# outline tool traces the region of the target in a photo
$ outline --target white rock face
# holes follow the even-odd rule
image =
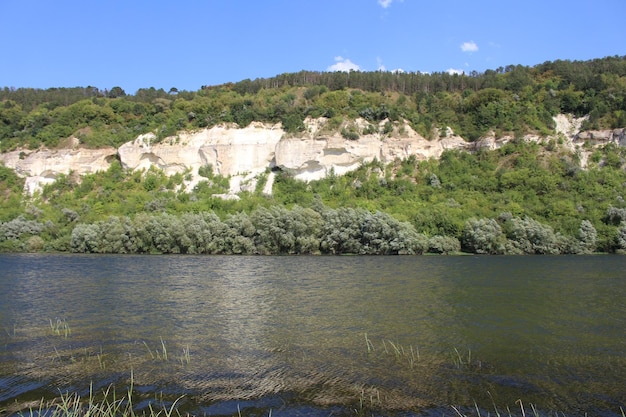
[[[155,166],[161,169],[167,174],[182,173],[188,170],[193,179],[187,183],[187,188],[192,188],[203,178],[198,176],[198,169],[210,164],[215,174],[238,178],[239,183],[245,182],[246,176],[252,173],[257,174],[272,166],[276,146],[285,132],[278,126],[268,126],[255,122],[243,129],[226,126],[218,126],[193,132],[181,132],[177,137],[167,138],[162,143],[153,144],[154,134],[140,135],[135,141],[124,144],[118,150],[121,163],[124,168],[133,170],[149,168]],[[231,194],[242,190],[231,189]]]
[[[378,134],[363,135],[357,140],[346,139],[337,133],[327,136],[317,132],[313,137],[284,139],[279,142],[276,148],[276,166],[293,174],[295,178],[306,181],[321,179],[332,171],[339,176],[358,168],[361,164],[377,160],[386,163],[399,159],[405,159],[414,155],[420,160],[439,157],[445,149],[462,149],[467,147],[468,143],[458,136],[454,136],[433,141],[429,141],[411,129],[411,127],[406,123],[401,126],[403,134],[391,137],[382,137]],[[319,120],[313,121],[307,119],[307,125],[319,126]],[[356,125],[364,123],[357,119]]]
[[[564,145],[573,152],[579,153],[581,166],[585,169],[589,158],[595,148],[611,143],[624,147],[626,146],[626,128],[610,130],[594,131],[581,131],[582,123],[589,118],[587,117],[576,118],[571,115],[557,115],[554,119],[556,123],[556,131],[560,138],[564,139]],[[584,147],[585,143],[591,146]]]
[[[168,173],[183,172],[189,168],[196,173],[199,168],[208,164],[213,165],[214,173],[226,176],[239,174],[267,167],[273,158],[274,150],[283,133],[282,129],[273,126],[267,127],[259,123],[254,123],[243,129],[231,128],[220,126],[195,132],[188,132],[180,133],[176,138],[168,138],[161,143],[153,144],[154,135],[149,134],[138,137],[135,141],[124,144],[118,150],[122,166],[127,169],[146,169],[154,165]]]
[[[153,145],[154,135],[143,135],[119,148],[119,157],[124,168],[135,170],[156,166],[168,174],[189,171],[193,179],[186,184],[189,189],[203,179],[197,176],[199,167],[211,164],[214,173],[231,177],[230,196],[245,190],[253,190],[256,183],[254,177],[268,169],[280,168],[291,173],[295,178],[306,181],[321,179],[332,171],[338,175],[354,170],[362,164],[376,159],[385,163],[415,155],[420,159],[439,157],[445,149],[464,148],[468,145],[462,138],[455,136],[430,142],[412,130],[406,123],[403,127],[403,137],[382,138],[379,134],[363,135],[357,140],[344,139],[339,133],[324,134],[325,119],[307,119],[305,123],[307,130],[299,137],[284,137],[285,133],[279,125],[270,126],[255,122],[243,129],[225,126],[219,126],[194,132],[187,132]],[[365,121],[356,120],[356,125],[365,124]]]
[[[112,161],[117,158],[117,149],[110,147],[99,149],[87,149],[79,148],[52,150],[44,149],[33,151],[16,151],[0,154],[0,162],[16,171],[18,175],[26,178],[24,191],[31,195],[42,189],[43,185],[54,182],[59,174],[68,174],[72,172],[82,175],[108,169]]]
[[[92,150],[80,148],[74,142],[71,148],[55,150],[15,151],[0,155],[0,161],[26,179],[26,191],[31,195],[47,183],[53,182],[60,174],[67,174],[71,171],[80,175],[108,169],[112,161],[118,157],[124,168],[132,170],[146,170],[154,166],[168,174],[185,173],[192,179],[184,183],[189,190],[205,178],[198,176],[199,168],[211,164],[214,173],[231,177],[230,190],[222,198],[235,198],[237,192],[255,190],[257,175],[276,168],[290,172],[295,178],[306,181],[320,179],[332,172],[341,175],[375,159],[385,163],[414,156],[419,160],[439,158],[445,149],[497,149],[513,137],[496,138],[492,134],[474,143],[466,142],[449,128],[445,129],[445,137],[430,141],[415,132],[407,123],[396,125],[392,134],[388,138],[378,133],[362,135],[356,140],[344,139],[335,129],[331,134],[325,129],[328,119],[305,119],[306,131],[296,137],[287,137],[280,125],[270,125],[254,122],[245,128],[222,125],[192,132],[182,132],[159,143],[154,143],[155,136],[151,134],[140,135],[136,140],[122,145],[119,149],[109,148]],[[582,146],[586,142],[596,146],[611,142],[626,147],[626,129],[591,132],[579,132],[583,120],[560,114],[555,118],[557,139],[561,139],[572,151],[580,152],[584,164],[587,156]],[[275,174],[270,172],[263,193],[270,194]],[[362,131],[368,123],[360,119],[350,123]],[[543,141],[552,139],[526,135],[526,141]],[[382,131],[384,120],[377,130]]]

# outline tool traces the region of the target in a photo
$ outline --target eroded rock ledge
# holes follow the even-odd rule
[[[61,174],[73,173],[81,175],[107,169],[113,160],[118,159],[124,168],[134,170],[147,169],[153,166],[160,168],[167,174],[188,173],[190,180],[185,183],[188,190],[204,179],[197,174],[200,167],[211,165],[215,174],[231,177],[229,197],[233,198],[239,191],[255,188],[258,174],[277,168],[290,172],[295,178],[306,181],[323,178],[330,172],[340,175],[358,168],[360,164],[376,159],[384,163],[407,158],[413,155],[419,159],[439,158],[445,149],[475,150],[485,148],[494,150],[513,138],[507,137],[497,139],[491,135],[473,143],[467,142],[448,128],[438,139],[429,141],[411,129],[408,123],[397,124],[390,135],[372,134],[362,135],[356,140],[345,139],[339,133],[326,130],[327,119],[305,119],[306,131],[296,137],[288,137],[280,125],[268,125],[255,122],[244,128],[223,125],[192,132],[181,132],[156,144],[154,134],[142,135],[118,148],[87,149],[82,147],[75,138],[67,148],[60,149],[18,150],[0,155],[0,161],[26,179],[26,192],[32,195],[44,185],[53,181]],[[539,142],[561,137],[565,146],[584,153],[582,146],[586,142],[597,147],[610,142],[626,147],[626,129],[580,132],[581,120],[563,114],[555,117],[556,127],[555,137],[545,138],[528,135],[525,140]],[[354,123],[358,129],[366,125],[364,121],[358,119]],[[264,192],[271,193],[271,176]],[[582,155],[581,159],[585,165],[586,157]]]

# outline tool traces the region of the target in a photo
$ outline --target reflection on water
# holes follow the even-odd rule
[[[623,277],[624,257],[256,257],[1,255],[0,268],[0,404],[26,405],[30,400],[58,395],[59,389],[87,392],[91,381],[98,387],[129,385],[132,371],[134,387],[147,398],[157,392],[175,399],[185,393],[185,410],[207,414],[235,414],[232,404],[250,404],[251,409],[271,409],[309,407],[327,411],[339,406],[351,413],[364,407],[383,413],[406,410],[426,412],[443,405],[471,406],[475,401],[484,408],[512,406],[520,398],[550,410],[601,410],[617,414],[626,401],[626,289]],[[56,334],[50,324],[59,318],[71,328],[70,335]]]

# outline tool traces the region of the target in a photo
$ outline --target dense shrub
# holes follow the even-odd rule
[[[23,235],[39,235],[44,229],[44,225],[37,221],[24,219],[24,216],[20,216],[10,221],[6,222],[0,224],[0,240],[18,240]]]
[[[528,217],[521,219],[516,217],[509,220],[505,223],[505,228],[506,236],[510,241],[514,252],[518,252],[526,254],[557,254],[561,252],[561,243],[551,227],[540,223]]]
[[[616,242],[619,249],[626,250],[626,222],[622,222],[619,227],[617,231]]]
[[[341,208],[336,210],[327,210],[324,214],[324,223],[321,247],[323,253],[340,254],[346,253],[361,254],[420,254],[427,248],[427,238],[417,232],[410,224],[399,222],[387,214],[379,212],[373,214],[362,209]]]
[[[456,237],[436,235],[429,238],[428,243],[428,253],[448,254],[462,251],[461,250],[461,243]]]
[[[493,219],[470,219],[466,224],[462,236],[462,245],[464,250],[479,254],[504,254],[506,251],[506,237],[497,221]]]
[[[590,221],[585,219],[581,223],[578,233],[578,239],[576,243],[575,250],[572,251],[572,253],[586,254],[592,253],[596,250],[598,234],[596,229]]]
[[[178,216],[165,213],[149,214],[143,213],[130,220],[126,217],[111,216],[107,220],[89,224],[77,224],[72,231],[69,246],[72,252],[113,253],[179,253],[202,254],[312,254],[321,253],[344,254],[420,254],[429,247],[426,237],[417,233],[409,223],[400,222],[388,215],[380,212],[372,213],[362,209],[324,209],[321,213],[312,209],[295,206],[292,210],[279,206],[268,208],[259,207],[248,216],[244,213],[231,214],[223,222],[212,212],[188,213]]]

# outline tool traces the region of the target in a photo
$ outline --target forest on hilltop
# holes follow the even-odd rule
[[[447,126],[470,141],[492,132],[517,138],[498,150],[473,153],[446,150],[440,160],[419,161],[414,157],[385,166],[376,160],[343,177],[333,175],[310,183],[298,182],[285,172],[278,172],[271,197],[261,192],[269,173],[261,175],[255,191],[240,193],[241,199],[225,201],[212,195],[227,191],[229,179],[205,171],[206,180],[191,190],[184,190],[185,173],[168,177],[156,169],[142,172],[125,172],[119,163],[113,163],[108,171],[84,176],[63,175],[33,198],[23,195],[23,180],[12,170],[0,165],[0,251],[60,251],[110,253],[303,254],[406,254],[467,252],[493,254],[573,254],[626,251],[625,149],[612,144],[593,150],[586,169],[581,169],[579,156],[561,147],[556,139],[541,145],[520,140],[527,132],[546,136],[554,133],[553,116],[562,113],[588,117],[582,129],[626,128],[626,57],[609,57],[587,61],[552,61],[532,67],[514,66],[465,75],[375,72],[302,72],[215,86],[205,86],[195,92],[147,88],[130,95],[117,86],[107,91],[92,87],[37,89],[0,89],[0,151],[56,146],[72,135],[89,147],[118,146],[144,133],[155,132],[160,140],[177,132],[232,122],[245,127],[252,121],[280,123],[289,134],[298,134],[306,117],[327,117],[337,128],[346,120],[362,118],[371,123],[365,129],[340,132],[350,140],[367,133],[390,134],[386,127],[402,119],[427,138],[434,136],[435,129]]]
[[[328,117],[338,127],[343,120],[361,117],[371,122],[370,131],[378,130],[378,122],[387,120],[392,123],[401,119],[409,121],[414,130],[429,138],[436,129],[448,126],[467,140],[475,140],[493,130],[497,135],[535,133],[546,135],[554,129],[552,117],[560,113],[589,117],[582,129],[618,128],[626,126],[626,57],[615,56],[587,61],[553,61],[531,67],[516,65],[471,74],[380,72],[321,72],[303,71],[264,79],[248,80],[216,86],[204,86],[197,91],[186,91],[141,88],[132,96],[116,86],[107,91],[92,87],[36,89],[4,87],[0,92],[0,152],[25,147],[35,149],[40,146],[55,147],[65,138],[75,135],[88,147],[118,146],[144,133],[155,132],[160,139],[174,135],[180,130],[210,127],[222,123],[235,123],[243,128],[253,121],[281,123],[286,131],[296,133],[304,128],[303,121],[306,117]],[[346,132],[353,140],[365,132]]]

